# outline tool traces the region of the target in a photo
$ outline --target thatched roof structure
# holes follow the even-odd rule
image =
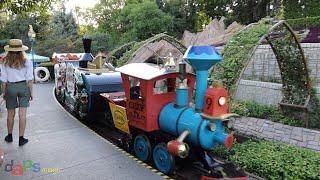
[[[170,52],[173,57],[174,57],[176,65],[182,59],[183,55],[189,45],[220,45],[226,43],[232,35],[244,27],[235,22],[233,23],[226,29],[224,23],[224,17],[219,20],[215,19],[207,26],[203,32],[195,33],[190,33],[189,31],[185,31],[182,41],[176,39],[165,34],[159,34],[146,40],[142,42],[136,42],[130,43],[119,48],[113,51],[109,55],[109,60],[113,62],[117,62],[116,65],[119,66],[129,63],[147,62],[152,63],[158,64],[162,64],[164,59],[169,56]],[[188,69],[192,70],[190,67]]]
[[[234,22],[226,28],[224,22],[225,18],[223,16],[220,20],[216,19],[212,20],[206,27],[202,32],[194,33],[188,32],[190,31],[185,31],[183,35],[182,42],[186,47],[193,45],[212,45],[219,46],[223,45],[237,32],[244,28],[244,26],[239,24],[236,22]]]
[[[117,66],[120,66],[129,63],[148,62],[161,64],[163,59],[165,59],[171,53],[173,57],[174,57],[176,61],[181,59],[183,54],[187,49],[181,42],[174,38],[165,34],[158,34],[144,41],[136,43],[131,43],[128,45],[123,46],[113,51],[108,55],[108,59],[111,61],[117,60]]]
[[[161,58],[165,58],[166,57],[171,53],[174,58],[179,60],[182,59],[183,55],[179,50],[167,41],[165,40],[161,40],[158,42],[149,43],[144,46],[138,51],[135,54],[129,61],[129,63],[144,62],[158,63],[157,61],[161,60]]]

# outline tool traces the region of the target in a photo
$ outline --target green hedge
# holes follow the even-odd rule
[[[273,122],[277,122],[288,125],[293,126],[302,127],[304,126],[304,122],[300,120],[294,119],[283,115],[280,111],[278,107],[272,106],[264,105],[251,101],[246,101],[232,100],[230,104],[230,111],[238,114],[242,116],[259,118],[263,119],[267,119],[273,121]]]
[[[300,179],[313,180],[320,179],[320,153],[311,150],[277,142],[263,141],[256,142],[248,141],[242,144],[235,144],[231,151],[226,151],[223,147],[215,149],[213,152],[218,156],[225,158],[233,162],[247,171],[254,174],[267,179]]]
[[[307,28],[320,26],[320,16],[318,16],[316,17],[301,18],[295,19],[287,19],[287,21],[290,25],[291,26],[294,28]]]

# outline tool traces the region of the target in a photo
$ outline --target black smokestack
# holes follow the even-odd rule
[[[92,54],[91,53],[91,44],[92,40],[88,38],[83,38],[82,41],[83,39],[83,44],[85,53],[83,55],[80,59],[80,61],[79,66],[83,68],[87,68],[87,63],[88,61],[92,61],[94,58]]]
[[[83,38],[82,41],[83,39],[84,52],[87,53],[91,53],[91,44],[92,40],[88,38]]]

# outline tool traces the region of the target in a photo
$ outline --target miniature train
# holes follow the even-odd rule
[[[160,171],[168,175],[175,171],[175,161],[184,161],[195,164],[196,161],[203,173],[199,177],[203,179],[216,179],[223,178],[222,174],[217,171],[217,163],[208,152],[219,145],[223,145],[227,148],[231,148],[234,140],[234,133],[226,133],[225,128],[229,118],[237,115],[228,112],[228,92],[221,86],[207,87],[208,70],[222,58],[213,46],[193,46],[188,48],[184,56],[184,61],[179,64],[179,73],[171,69],[148,63],[134,63],[125,65],[111,72],[99,73],[91,73],[80,68],[74,68],[69,62],[57,64],[56,73],[60,75],[56,78],[56,95],[69,107],[83,116],[92,113],[103,113],[107,114],[111,112],[112,116],[110,120],[116,131],[124,133],[119,144],[129,151],[133,151],[137,158],[146,162],[151,162]],[[186,72],[186,61],[196,70],[196,75]],[[248,179],[242,171],[238,171],[237,179]]]
[[[101,56],[98,56],[94,59],[90,52],[91,39],[83,39],[83,41],[85,52],[77,59],[75,55],[67,54],[65,55],[66,59],[62,59],[54,66],[55,80],[55,93],[58,100],[63,103],[82,118],[87,118],[89,114],[95,116],[98,115],[111,116],[108,105],[99,93],[123,91],[122,81],[119,73],[104,67],[104,63]],[[69,55],[72,58],[68,58]]]

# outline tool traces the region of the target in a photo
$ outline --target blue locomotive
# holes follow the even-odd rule
[[[234,139],[234,135],[224,130],[229,118],[237,115],[228,112],[228,92],[221,86],[207,87],[208,69],[223,59],[213,46],[193,46],[188,48],[184,56],[184,60],[179,65],[179,69],[177,73],[170,63],[160,66],[148,63],[133,63],[125,65],[114,70],[109,70],[98,65],[100,61],[97,56],[94,60],[81,59],[77,61],[63,61],[56,65],[56,96],[73,111],[82,117],[86,117],[91,114],[95,117],[99,114],[110,114],[111,118],[104,118],[117,130],[113,132],[120,132],[117,143],[128,151],[133,152],[139,160],[152,163],[157,169],[166,174],[174,173],[175,169],[175,161],[184,161],[192,166],[196,163],[201,172],[199,178],[204,179],[219,179],[224,178],[223,174],[217,172],[217,167],[222,165],[216,162],[209,151],[221,145],[231,149]],[[195,69],[196,74],[186,73],[186,61]],[[236,179],[247,179],[246,175],[241,171],[233,169],[238,175]],[[92,63],[101,68],[92,69]],[[87,55],[83,57],[92,57]]]
[[[128,64],[116,69],[121,75],[124,91],[102,94],[106,99],[111,109],[114,124],[117,129],[127,135],[126,144],[133,144],[132,149],[137,157],[143,161],[153,161],[154,166],[162,172],[168,174],[172,173],[175,168],[175,160],[179,160],[183,159],[187,162],[191,162],[198,161],[205,173],[200,177],[203,179],[216,179],[215,169],[217,165],[213,158],[208,152],[219,145],[223,145],[227,148],[231,148],[234,140],[233,132],[229,134],[225,132],[225,125],[229,118],[237,115],[228,112],[228,93],[222,86],[207,87],[208,71],[212,66],[223,59],[213,46],[193,46],[188,48],[184,56],[184,60],[192,66],[196,73],[196,75],[186,72],[186,63],[182,62],[179,65],[179,73],[169,67],[159,67],[158,65],[146,63],[136,63]],[[241,173],[241,178],[246,179],[246,175]],[[196,96],[193,104],[193,96]]]

